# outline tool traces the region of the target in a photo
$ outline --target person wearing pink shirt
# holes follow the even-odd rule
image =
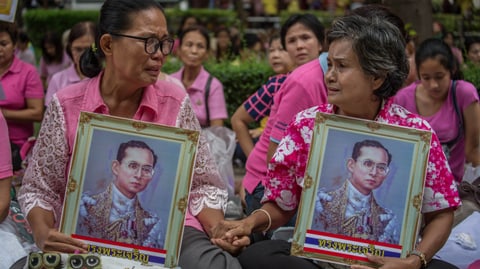
[[[43,89],[40,78],[35,67],[18,59],[14,54],[17,37],[17,27],[14,23],[0,22],[0,49],[2,52],[0,56],[0,108],[3,115],[7,122],[10,142],[21,148],[23,145],[34,132],[34,122],[42,121],[43,113]]]
[[[49,82],[45,97],[45,105],[46,107],[51,100],[53,95],[59,90],[69,85],[88,78],[81,73],[79,64],[80,58],[84,51],[90,47],[94,43],[96,30],[96,26],[94,22],[87,21],[76,23],[70,30],[66,47],[66,52],[74,63],[65,69],[54,74]]]
[[[85,254],[88,247],[84,243],[58,231],[66,187],[68,170],[78,124],[78,118],[81,111],[86,111],[194,130],[200,130],[200,126],[191,106],[187,93],[173,83],[158,79],[164,59],[172,50],[173,40],[168,34],[166,18],[162,6],[155,0],[132,1],[128,0],[106,0],[101,8],[98,26],[99,30],[94,46],[85,51],[81,58],[80,64],[82,73],[91,78],[69,86],[54,95],[45,112],[45,117],[19,192],[19,201],[32,229],[35,242],[42,251],[54,251],[68,253],[80,252]],[[220,177],[207,143],[206,137],[202,133],[199,143],[191,186],[179,261],[179,267],[186,269],[192,268],[237,269],[241,268],[237,260],[231,253],[236,253],[240,250],[232,245],[221,248],[211,243],[210,239],[217,236],[216,226],[224,217],[228,195],[226,184]]]
[[[7,124],[1,112],[0,114],[0,177],[0,223],[4,221],[7,216],[9,211],[10,199],[11,182],[13,174],[12,163],[10,156],[11,156],[11,152],[8,133]]]
[[[460,66],[450,49],[449,45],[440,39],[430,38],[421,43],[415,55],[416,69],[420,80],[409,85],[399,91],[395,97],[395,102],[428,121],[437,134],[446,154],[448,162],[455,179],[458,184],[464,179],[464,172],[467,167],[473,171],[476,177],[467,179],[471,182],[480,175],[480,143],[479,139],[480,131],[480,106],[478,93],[474,85],[461,79]]]
[[[70,66],[72,62],[65,51],[59,34],[55,32],[49,31],[44,36],[42,40],[41,47],[42,55],[40,59],[39,66],[39,71],[42,82],[46,89],[51,79],[54,74],[65,69]]]
[[[433,135],[430,143],[421,209],[423,224],[417,235],[418,240],[405,256],[401,258],[378,256],[366,253],[362,256],[370,262],[371,266],[352,263],[348,268],[356,269],[393,268],[416,269],[420,268],[451,269],[456,267],[445,262],[432,258],[447,240],[451,231],[455,209],[461,204],[458,192],[438,139],[428,122],[398,105],[394,104],[392,98],[401,87],[409,69],[402,35],[398,28],[389,22],[378,17],[365,18],[355,14],[335,19],[328,34],[329,49],[328,62],[328,71],[325,75],[325,83],[328,90],[328,103],[304,110],[297,114],[288,125],[285,134],[269,164],[268,177],[264,180],[265,190],[262,208],[241,221],[229,221],[221,224],[228,230],[223,239],[213,239],[216,244],[248,245],[249,241],[237,237],[256,231],[266,231],[280,226],[289,220],[298,210],[305,181],[308,156],[311,151],[320,151],[325,149],[311,147],[312,136],[316,121],[317,112],[332,114],[429,131]],[[290,255],[291,244],[284,240],[265,240],[248,246],[238,257],[243,269],[262,268],[288,269],[293,268],[311,269],[326,268],[336,268],[334,265]],[[359,162],[353,161],[351,165],[360,166]],[[321,134],[314,139],[326,139]],[[401,181],[405,178],[394,178]]]
[[[176,78],[182,82],[191,100],[193,109],[202,127],[217,126],[223,126],[223,121],[228,118],[224,95],[223,86],[219,80],[208,73],[203,67],[203,63],[208,57],[208,52],[210,48],[210,44],[208,32],[205,28],[198,26],[193,26],[182,31],[180,37],[180,43],[178,52],[180,58],[183,63],[183,67],[177,72],[171,74],[172,78]],[[207,89],[210,93],[205,97]]]
[[[290,74],[282,79],[280,84],[276,80],[272,84],[276,90],[269,108],[269,118],[262,134],[247,158],[245,175],[242,182],[245,189],[245,198],[248,214],[261,206],[260,201],[263,194],[263,187],[261,182],[267,175],[268,153],[272,144],[272,136],[277,142],[281,140],[286,125],[296,113],[313,105],[325,102],[326,98],[326,91],[323,80],[323,72],[318,58],[321,51],[324,38],[324,27],[313,14],[292,15],[282,26],[281,33],[281,43],[297,66]]]

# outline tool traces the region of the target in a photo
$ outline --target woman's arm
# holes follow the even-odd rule
[[[10,195],[11,181],[11,177],[6,178],[0,179],[0,223],[4,221],[7,216],[9,212],[10,200],[11,199]]]
[[[424,253],[427,261],[430,261],[433,257],[443,246],[447,240],[450,234],[453,225],[454,215],[454,209],[452,208],[445,209],[433,212],[427,213],[424,215],[425,219],[425,226],[422,234],[421,235],[421,240],[417,247],[420,252]]]
[[[242,104],[235,112],[232,117],[231,120],[232,127],[236,134],[238,142],[244,153],[247,158],[253,149],[254,145],[252,138],[249,132],[248,124],[255,120],[250,116]]]
[[[479,102],[473,102],[464,109],[463,113],[465,134],[465,151],[466,163],[471,163],[473,167],[479,166],[480,164],[480,110],[480,106]]]
[[[44,106],[42,98],[30,98],[26,100],[26,108],[17,110],[7,109],[3,108],[2,111],[4,116],[6,120],[25,121],[29,121],[27,122],[35,121],[39,122],[42,121],[43,115],[43,110]]]

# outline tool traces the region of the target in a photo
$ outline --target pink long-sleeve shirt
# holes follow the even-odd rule
[[[55,95],[47,108],[39,135],[30,161],[23,180],[23,184],[18,196],[23,212],[27,215],[33,207],[39,207],[53,212],[55,217],[55,226],[58,227],[61,216],[67,181],[67,175],[76,134],[79,115],[81,111],[85,111],[103,114],[109,114],[109,109],[102,99],[99,87],[103,73],[98,76],[69,86],[60,91]],[[144,88],[142,100],[132,119],[188,129],[200,130],[200,126],[190,105],[189,99],[185,91],[173,83],[160,80],[155,84]],[[186,216],[185,225],[203,230],[202,226],[196,217],[203,208],[209,208],[226,210],[227,186],[220,177],[215,165],[215,161],[211,156],[205,137],[201,134],[197,154],[196,161],[189,198],[189,209]]]

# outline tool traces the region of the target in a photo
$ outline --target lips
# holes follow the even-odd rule
[[[154,76],[158,76],[159,72],[160,74],[161,67],[159,66],[153,66],[155,67],[150,67],[146,68],[146,72]]]

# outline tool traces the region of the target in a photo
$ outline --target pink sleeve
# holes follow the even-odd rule
[[[12,165],[11,158],[11,152],[9,138],[7,125],[2,113],[0,111],[0,180],[3,179],[10,177],[13,175]]]
[[[463,110],[471,104],[471,103],[480,101],[479,100],[479,98],[478,93],[474,85],[468,82],[464,81],[457,81],[456,92],[457,100],[459,107]]]
[[[47,87],[47,91],[46,91],[44,103],[46,107],[47,106],[51,100],[54,94],[59,90],[60,86],[60,82],[58,78],[59,78],[58,76],[54,75],[50,81]]]
[[[210,116],[210,120],[215,119],[227,119],[228,117],[224,95],[223,86],[218,79],[214,78],[213,77],[211,84],[210,92],[208,100],[208,104]]]
[[[30,98],[43,98],[44,96],[44,91],[42,83],[40,77],[37,72],[33,66],[29,66],[25,65],[23,66],[28,70],[24,70],[23,72],[27,72],[25,79],[26,79],[26,83],[25,98],[29,99]]]
[[[262,182],[265,187],[264,197],[261,202],[271,201],[275,202],[280,208],[287,211],[296,209],[299,205],[309,152],[310,151],[311,137],[313,130],[317,108],[313,107],[299,113],[295,121],[291,122],[286,130],[285,135],[279,144],[274,155],[268,165],[268,170],[266,179]]]

